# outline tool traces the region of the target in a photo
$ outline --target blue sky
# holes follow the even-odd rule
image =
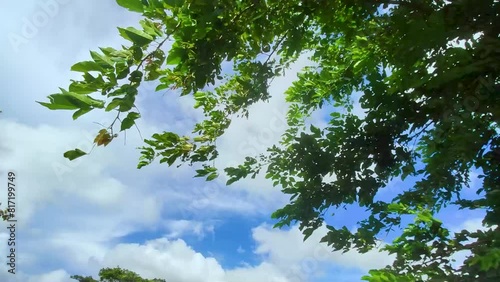
[[[0,27],[3,66],[0,70],[1,84],[0,108],[3,112],[0,117],[0,175],[13,168],[18,174],[18,263],[16,276],[7,273],[4,262],[7,249],[5,228],[0,233],[0,281],[67,282],[71,274],[96,275],[100,268],[120,265],[149,278],[160,277],[170,282],[233,282],[252,281],[289,282],[356,281],[371,268],[381,267],[391,262],[391,257],[375,251],[362,255],[352,251],[346,254],[331,253],[328,248],[318,243],[326,229],[321,229],[304,243],[296,226],[279,230],[273,229],[270,214],[289,199],[262,177],[252,181],[244,180],[226,188],[224,178],[209,183],[193,178],[193,168],[185,167],[178,169],[156,164],[136,170],[139,153],[135,148],[143,143],[135,130],[130,130],[125,141],[122,135],[105,149],[95,148],[91,155],[70,163],[61,156],[64,151],[78,147],[83,149],[90,148],[94,137],[101,128],[97,123],[108,125],[113,117],[102,112],[93,112],[73,122],[70,112],[51,112],[34,103],[68,85],[70,78],[78,78],[79,74],[68,72],[72,63],[89,58],[89,50],[107,46],[118,46],[125,43],[118,35],[116,26],[136,26],[140,17],[117,6],[114,1],[84,0],[27,0],[4,3]],[[217,143],[222,151],[216,165],[222,167],[237,164],[250,152],[258,152],[275,143],[285,129],[284,116],[286,108],[282,94],[295,77],[295,73],[309,62],[303,57],[283,78],[275,79],[270,90],[273,97],[269,102],[252,106],[249,119],[235,120],[225,136]],[[147,138],[153,133],[164,130],[188,133],[192,124],[202,118],[201,113],[192,109],[193,102],[187,97],[179,98],[176,93],[155,93],[152,86],[145,85],[137,101],[143,116],[139,123],[142,135]],[[448,211],[442,215],[453,228],[478,227],[482,213],[465,214]],[[335,224],[354,228],[353,218],[363,218],[359,209],[338,212]],[[396,181],[386,187],[385,198],[407,187]],[[326,111],[313,116],[313,122],[325,124]],[[0,192],[0,201],[5,202],[6,195]]]

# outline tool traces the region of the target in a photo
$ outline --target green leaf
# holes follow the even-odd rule
[[[105,110],[106,111],[110,111],[114,109],[120,105],[122,103],[123,99],[119,98],[116,98],[112,100],[107,106]]]
[[[126,95],[121,101],[119,108],[119,111],[122,112],[126,112],[130,110],[134,107],[135,97],[134,95]]]
[[[141,48],[142,47],[136,46],[135,46],[132,48],[133,52],[133,59],[137,62],[138,62],[142,61],[143,57],[143,52]]]
[[[387,206],[387,211],[392,212],[400,213],[404,213],[406,210],[406,206],[404,204],[400,203],[392,203]]]
[[[217,178],[218,176],[218,174],[216,173],[211,173],[207,178],[206,180],[209,181],[211,181]]]
[[[144,19],[140,21],[140,23],[145,32],[153,37],[162,36],[163,36],[163,32],[159,29],[156,26],[153,22],[147,19]]]
[[[87,95],[81,95],[74,93],[66,91],[63,89],[60,90],[64,93],[62,94],[53,94],[48,97],[51,103],[37,102],[40,104],[52,110],[59,110],[57,109],[69,110],[92,107],[99,108],[104,108],[104,101],[94,99]]]
[[[198,169],[200,170],[196,170],[196,174],[197,173],[194,177],[202,177],[210,173],[207,169]]]
[[[167,164],[170,166],[174,164],[177,159],[177,155],[173,155],[169,157],[165,160],[167,160]]]
[[[118,4],[119,5],[131,11],[136,12],[143,13],[144,11],[144,7],[142,3],[142,0],[116,0]]]
[[[373,276],[365,275],[361,277],[361,280],[368,281],[372,281],[372,277]]]
[[[431,222],[433,221],[433,217],[431,213],[429,211],[425,210],[417,214],[417,218],[416,219],[423,222]]]
[[[93,61],[84,61],[82,62],[81,62],[74,64],[71,68],[72,71],[82,72],[86,72],[95,71],[102,72],[103,70],[103,68],[97,63]]]
[[[227,187],[228,186],[235,182],[239,180],[238,178],[230,178],[226,183]]]
[[[72,117],[74,119],[72,120],[76,120],[79,117],[91,111],[92,110],[94,109],[92,108],[82,108],[80,109],[74,113]]]
[[[99,48],[103,54],[104,54],[109,57],[111,57],[113,53],[119,52],[119,51],[111,47],[99,47]]]
[[[90,94],[95,92],[99,89],[96,83],[88,84],[90,83],[77,82],[73,82],[69,87],[68,91],[78,94]]]
[[[126,130],[130,128],[135,124],[135,120],[139,118],[141,114],[133,112],[129,112],[126,118],[123,119],[121,125],[121,130],[119,131],[123,131]]]
[[[182,6],[183,2],[183,0],[165,0],[163,1],[168,8],[173,8],[177,7]]]
[[[161,84],[159,85],[155,88],[155,91],[159,91],[170,87],[169,86],[168,84]]]
[[[307,228],[309,229],[305,229],[303,232],[304,236],[303,241],[306,241],[313,233],[314,229],[312,228]]]
[[[119,62],[121,63],[117,63],[115,67],[116,71],[116,77],[117,79],[121,79],[126,78],[130,71],[130,67],[124,62]]]
[[[321,130],[318,128],[312,125],[310,127],[311,132],[317,136],[321,136]]]
[[[54,94],[49,96],[48,96],[50,103],[41,102],[37,101],[36,102],[52,110],[72,110],[77,109],[80,107],[79,106],[72,103],[65,97],[65,95],[58,94]]]
[[[64,157],[70,160],[70,161],[80,157],[87,154],[83,151],[79,149],[74,149],[76,150],[71,150],[64,153]]]
[[[105,56],[107,55],[100,54],[94,51],[90,51],[91,56],[94,60],[96,64],[98,64],[101,68],[108,69],[114,69],[114,64],[109,57]]]
[[[148,34],[133,27],[123,28],[118,27],[118,29],[121,36],[139,46],[143,46],[148,44],[152,42],[154,40],[152,36]]]
[[[143,73],[141,71],[137,70],[130,73],[129,81],[139,83],[142,81]]]
[[[181,62],[184,55],[184,50],[180,48],[172,48],[170,51],[166,60],[168,65],[177,65]]]

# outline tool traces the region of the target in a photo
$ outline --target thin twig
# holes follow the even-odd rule
[[[147,59],[151,57],[156,51],[160,49],[165,42],[169,39],[170,39],[171,35],[175,33],[178,29],[180,26],[180,22],[179,22],[172,33],[172,34],[168,35],[157,45],[155,49],[143,58],[137,66],[136,71],[138,71]],[[136,123],[134,121],[134,125],[138,131],[140,136],[143,141],[144,139],[142,136],[141,132]],[[137,110],[140,115],[142,114],[135,103],[134,103],[133,107]],[[119,112],[117,116],[111,125],[112,127],[114,123],[115,123],[117,119],[119,119]],[[126,143],[126,138],[125,141]]]
[[[286,37],[286,35],[289,33],[285,33],[280,40],[279,39],[277,43],[276,41],[276,45],[273,48],[272,52],[270,53],[268,57],[264,63],[264,65],[266,65],[270,59],[271,57],[275,52],[280,45]]]
[[[180,21],[178,24],[172,33],[172,34],[166,36],[164,40],[161,41],[155,49],[155,50],[151,52],[142,59],[138,65],[136,69],[136,71],[140,69],[140,68],[146,60],[156,52],[156,51],[160,49],[165,42],[169,39],[170,39],[171,35],[175,33],[178,29],[180,26]]]
[[[240,17],[247,11],[255,6],[255,5],[253,2],[252,4],[244,9],[234,17],[233,18],[231,21],[231,23],[232,23],[239,19],[239,17]]]
[[[134,126],[135,126],[139,134],[141,139],[144,140],[144,139],[142,135],[140,130],[135,122],[134,121]]]
[[[112,132],[112,129],[116,121],[120,119],[119,118],[121,112],[119,110],[117,114],[117,115],[111,124],[108,128],[111,129]]]
[[[137,110],[140,116],[141,115],[142,115],[138,107],[134,104],[133,108],[134,106],[135,110],[136,108]]]
[[[106,127],[102,124],[97,122],[92,122],[99,125],[104,128]]]
[[[89,153],[86,154],[89,155],[90,155],[94,148],[95,148],[96,144],[97,143],[93,143],[93,146],[89,152]]]
[[[412,136],[409,138],[412,139],[419,136],[421,134],[431,125],[432,125],[432,122],[428,123],[420,130],[420,131],[416,133]]]

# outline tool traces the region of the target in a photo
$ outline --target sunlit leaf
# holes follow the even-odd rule
[[[118,28],[120,35],[124,38],[130,41],[139,46],[143,46],[150,43],[152,40],[153,42],[153,37],[150,35],[133,27],[129,27],[127,28]]]

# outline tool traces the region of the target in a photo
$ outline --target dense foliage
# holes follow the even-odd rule
[[[383,248],[396,256],[394,264],[383,269],[371,271],[364,279],[371,281],[496,281],[500,275],[500,139],[499,133],[500,111],[499,79],[500,49],[500,3],[496,0],[280,0],[117,0],[118,4],[144,16],[139,27],[119,28],[119,34],[130,43],[118,49],[107,47],[91,53],[91,59],[74,65],[71,70],[83,73],[83,80],[73,82],[59,93],[48,96],[51,101],[41,104],[52,110],[74,110],[74,119],[95,109],[116,113],[111,126],[97,134],[95,144],[105,146],[116,138],[115,132],[130,129],[140,115],[134,104],[142,82],[157,81],[156,90],[168,90],[192,97],[207,118],[195,126],[191,136],[181,136],[174,132],[160,132],[145,141],[138,167],[147,166],[156,159],[169,165],[185,163],[199,165],[198,175],[213,181],[220,173],[211,163],[218,155],[216,141],[230,125],[233,117],[248,116],[248,106],[270,98],[268,87],[273,78],[280,75],[303,54],[310,54],[311,67],[305,68],[284,95],[290,106],[287,116],[288,127],[280,143],[268,149],[266,155],[248,156],[241,166],[224,169],[230,179],[228,183],[263,172],[290,197],[290,203],[272,215],[279,220],[278,227],[298,222],[306,238],[324,223],[326,210],[355,205],[366,208],[370,215],[359,223],[357,231],[327,225],[329,232],[322,240],[337,250],[355,249],[365,252],[377,246],[379,237],[392,230],[399,237]],[[445,206],[458,206],[464,213],[477,209],[485,211],[484,230],[464,230],[458,233],[452,232],[434,216]],[[392,179],[418,179],[410,188],[402,190],[389,201],[381,201],[377,195]],[[471,170],[479,171],[482,184],[474,199],[461,197],[463,189],[469,186]],[[331,111],[327,127],[307,126],[305,121],[314,111]],[[460,268],[453,267],[450,257],[463,250],[471,253]],[[362,93],[359,102],[367,115],[356,115],[353,109],[353,93]],[[76,149],[65,153],[65,157],[72,159],[83,156],[86,152]],[[226,61],[232,65],[235,74],[223,74],[221,65]],[[403,217],[413,217],[415,222],[404,224]],[[167,41],[173,41],[170,49],[165,48]]]
[[[85,277],[78,275],[74,275],[69,278],[79,281],[77,282],[100,282],[98,281],[105,282],[167,282],[163,279],[146,279],[141,277],[137,274],[129,270],[123,269],[119,267],[113,268],[104,268],[100,270],[99,275],[99,280],[95,279],[90,276]]]

